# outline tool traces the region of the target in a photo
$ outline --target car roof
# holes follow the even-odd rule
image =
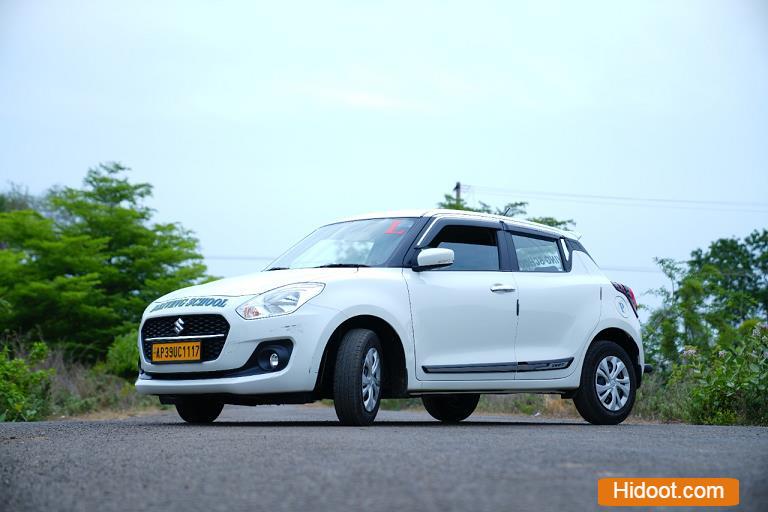
[[[548,234],[570,238],[577,240],[581,237],[579,234],[571,231],[567,231],[538,223],[499,215],[463,210],[441,209],[411,209],[407,210],[396,210],[370,213],[341,219],[336,222],[343,222],[348,221],[383,218],[404,217],[432,217],[502,221],[508,225],[541,231]]]

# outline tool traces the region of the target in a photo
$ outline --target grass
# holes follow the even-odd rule
[[[673,385],[665,381],[662,375],[655,373],[644,377],[642,385],[638,390],[632,416],[641,420],[668,422],[684,422],[684,413],[686,405],[690,399],[691,384],[686,382],[678,382]]]
[[[145,410],[156,410],[160,407],[156,397],[137,394],[133,384],[125,379],[108,373],[98,366],[88,367],[79,363],[65,362],[62,351],[53,351],[45,363],[45,367],[56,369],[51,384],[51,401],[50,416],[57,418],[82,415],[95,412],[106,413],[130,413]]]
[[[578,413],[570,400],[562,400],[558,395],[548,395],[524,393],[519,394],[481,395],[479,404],[475,412],[489,414],[516,414],[521,415],[554,417],[558,418],[579,417]],[[406,399],[383,399],[381,405],[381,410],[423,410],[422,401],[416,397]]]

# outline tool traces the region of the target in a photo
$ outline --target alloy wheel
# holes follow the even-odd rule
[[[381,384],[381,360],[377,349],[372,347],[367,351],[364,361],[362,373],[362,398],[365,409],[369,412],[374,410],[379,400]]]
[[[595,382],[595,386],[598,398],[603,407],[610,411],[614,412],[619,410],[626,404],[630,394],[631,385],[629,372],[625,364],[619,357],[611,355],[603,358],[597,366]]]

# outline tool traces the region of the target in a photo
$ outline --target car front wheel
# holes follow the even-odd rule
[[[345,334],[338,349],[334,375],[334,405],[338,419],[344,425],[363,426],[372,424],[377,414],[380,405],[382,384],[382,351],[381,344],[375,332],[367,329],[353,329]]]
[[[612,425],[619,424],[627,418],[631,411],[635,400],[637,383],[635,369],[627,352],[617,344],[611,341],[603,340],[593,344],[587,351],[582,370],[581,384],[573,399],[575,406],[582,417],[588,422],[601,425]]]

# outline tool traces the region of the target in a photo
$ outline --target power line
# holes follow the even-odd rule
[[[632,267],[610,266],[600,266],[599,268],[604,271],[612,272],[614,271],[636,273],[654,273],[661,274],[665,273],[661,269],[650,267]]]
[[[582,194],[553,192],[529,190],[518,190],[462,184],[462,188],[467,189],[485,194],[501,196],[525,196],[544,199],[555,199],[562,201],[614,206],[659,207],[666,208],[720,211],[737,211],[761,213],[768,213],[768,203],[764,202],[713,200],[703,200],[668,198],[661,198]]]
[[[659,202],[682,203],[709,204],[732,205],[745,205],[763,207],[768,207],[768,203],[764,202],[727,201],[713,200],[696,200],[684,199],[662,198],[650,198],[622,196],[583,194],[563,193],[540,191],[530,191],[505,189],[490,187],[467,185],[463,185],[469,187],[474,187],[481,190],[493,190],[501,192],[514,193],[522,193],[574,197],[579,197],[597,199],[602,199],[632,201],[644,201]]]
[[[204,256],[204,259],[211,260],[246,260],[269,261],[273,260],[277,257],[256,256],[245,255],[214,255],[210,256]]]

